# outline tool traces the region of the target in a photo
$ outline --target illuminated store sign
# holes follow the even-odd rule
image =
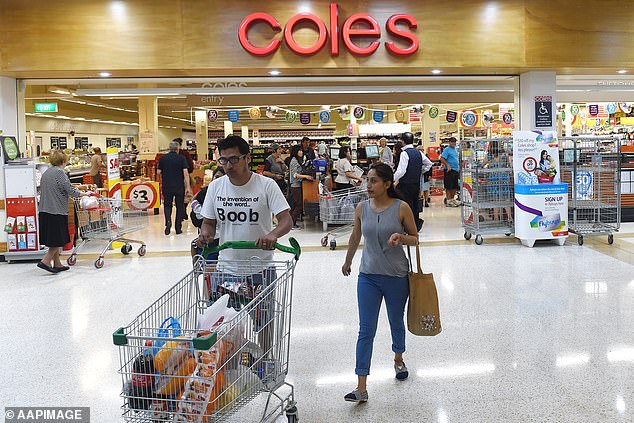
[[[238,33],[239,42],[246,51],[256,56],[265,56],[275,53],[282,43],[282,39],[272,39],[266,46],[260,47],[253,45],[248,38],[249,29],[256,23],[264,22],[277,32],[283,31],[283,39],[288,48],[297,54],[304,56],[310,56],[322,50],[330,39],[330,54],[335,57],[339,55],[340,30],[339,21],[339,7],[337,3],[331,3],[329,28],[322,19],[312,13],[300,12],[289,19],[283,29],[276,18],[266,13],[261,12],[250,14],[241,22]],[[370,15],[358,13],[348,17],[341,27],[341,38],[346,49],[353,54],[360,56],[370,56],[380,47],[381,27],[378,21]],[[386,22],[385,29],[391,37],[407,42],[407,47],[400,47],[392,41],[385,42],[385,47],[389,52],[398,56],[410,56],[418,50],[419,42],[415,34],[409,31],[417,29],[417,22],[413,16],[406,14],[394,14]],[[297,43],[293,36],[294,29],[300,22],[309,23],[317,29],[319,38],[310,46],[302,46]],[[376,39],[368,45],[363,47],[354,43],[355,39],[360,37],[366,39]]]

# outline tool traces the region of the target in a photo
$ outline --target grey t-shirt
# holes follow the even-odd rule
[[[271,154],[266,158],[265,167],[264,171],[265,170],[272,173],[280,175],[284,174],[283,166],[282,168],[283,163],[277,162],[275,157]]]
[[[364,244],[359,272],[367,274],[375,274],[399,277],[408,276],[409,265],[403,247],[392,247],[387,244],[391,235],[395,233],[404,233],[404,228],[400,220],[400,208],[401,200],[395,200],[391,206],[379,213],[375,212],[370,205],[369,199],[362,203],[361,229],[364,239]]]

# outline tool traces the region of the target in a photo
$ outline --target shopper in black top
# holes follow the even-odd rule
[[[182,224],[185,214],[185,207],[184,200],[185,194],[192,195],[187,162],[183,156],[178,154],[179,145],[178,142],[172,141],[169,146],[170,152],[159,159],[157,174],[162,177],[162,190],[164,201],[165,227],[165,235],[169,235],[171,230],[172,223],[171,219],[173,203],[176,207],[176,216],[174,224],[176,231],[176,235],[182,233]]]

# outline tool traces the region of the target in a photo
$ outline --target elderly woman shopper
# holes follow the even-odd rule
[[[43,259],[36,266],[51,273],[57,273],[68,270],[70,268],[61,264],[60,257],[62,247],[71,241],[69,232],[68,221],[69,197],[76,198],[87,194],[81,192],[72,186],[63,168],[68,164],[68,157],[62,150],[53,150],[49,156],[50,168],[43,173],[41,180],[41,195],[39,205],[39,226],[40,244],[47,246],[48,250]]]

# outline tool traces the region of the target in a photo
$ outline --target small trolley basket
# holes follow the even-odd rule
[[[291,237],[291,248],[277,244],[276,249],[293,254],[295,258],[284,261],[264,261],[256,257],[249,260],[231,261],[205,261],[198,256],[195,268],[128,325],[117,330],[113,335],[114,342],[119,348],[124,420],[128,422],[219,422],[227,420],[248,403],[263,393],[268,397],[260,422],[268,422],[285,413],[290,423],[298,420],[293,386],[285,381],[288,372],[290,337],[292,286],[295,265],[301,253],[298,243]],[[254,242],[228,242],[215,249],[256,249]],[[211,251],[206,249],[202,257]]]
[[[355,209],[359,202],[363,201],[368,199],[367,185],[363,184],[355,187],[330,192],[325,189],[323,193],[320,197],[320,219],[323,225],[323,231],[327,232],[322,239],[321,243],[324,247],[330,245],[330,249],[334,250],[336,247],[336,239],[344,236],[352,230],[354,223]],[[328,225],[343,225],[332,230],[328,232]]]
[[[97,269],[104,267],[104,258],[105,254],[114,242],[122,242],[126,243],[121,248],[121,253],[128,255],[132,249],[131,243],[141,244],[137,251],[140,257],[146,254],[146,244],[142,241],[134,240],[124,236],[131,233],[148,227],[148,217],[147,210],[138,210],[130,200],[102,197],[92,197],[89,202],[83,201],[87,197],[73,199],[77,218],[80,236],[82,240],[73,250],[67,261],[71,267],[76,263],[77,251],[90,241],[97,240],[108,241],[94,264]]]

